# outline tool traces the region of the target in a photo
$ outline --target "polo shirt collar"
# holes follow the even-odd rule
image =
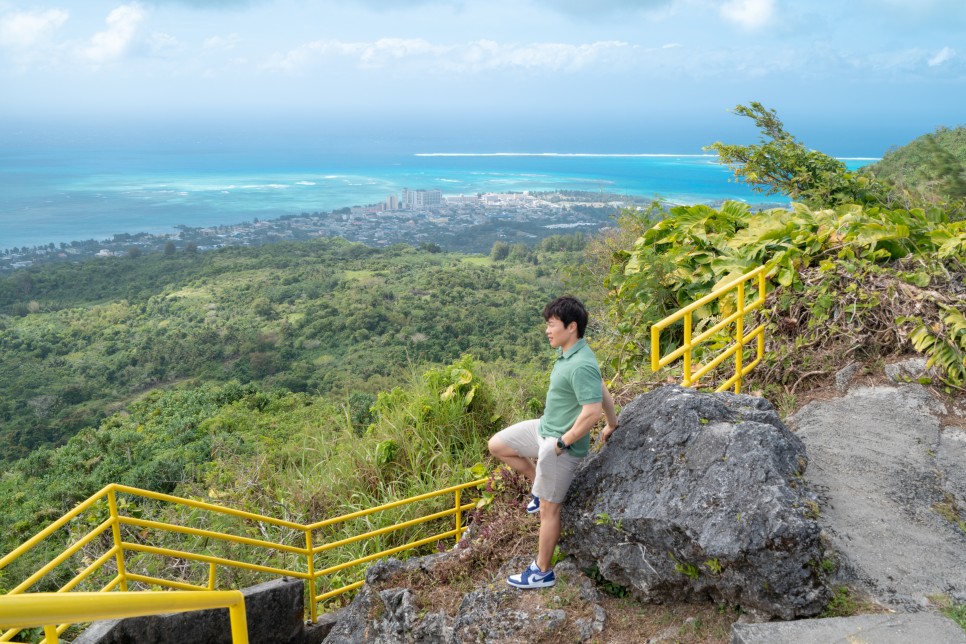
[[[558,358],[566,359],[570,357],[586,345],[586,340],[583,338],[579,338],[578,341],[565,352],[561,349],[558,348]]]

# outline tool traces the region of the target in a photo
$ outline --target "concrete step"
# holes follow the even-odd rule
[[[966,644],[966,632],[955,622],[941,615],[929,613],[893,613],[871,615],[750,624],[737,623],[732,626],[730,644]]]

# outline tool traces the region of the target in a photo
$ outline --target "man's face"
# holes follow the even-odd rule
[[[577,322],[571,322],[570,326],[565,326],[562,321],[555,317],[551,317],[546,322],[546,334],[552,348],[569,347],[577,338]]]

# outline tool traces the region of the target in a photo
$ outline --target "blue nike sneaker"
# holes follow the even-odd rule
[[[523,589],[529,589],[550,587],[555,585],[555,576],[552,568],[546,572],[541,571],[534,560],[526,570],[519,574],[508,576],[507,583],[512,586]]]

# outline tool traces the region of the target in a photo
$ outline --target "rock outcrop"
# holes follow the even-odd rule
[[[324,641],[328,644],[352,644],[402,642],[445,644],[548,641],[588,641],[601,634],[607,616],[599,603],[597,591],[593,583],[578,571],[572,562],[563,562],[556,567],[558,589],[571,588],[565,605],[545,605],[543,599],[556,597],[530,594],[508,586],[504,581],[505,577],[529,564],[529,559],[517,557],[507,562],[497,574],[495,583],[486,584],[464,595],[454,615],[448,615],[444,610],[427,611],[417,596],[419,591],[397,584],[392,580],[408,577],[416,570],[432,575],[435,567],[452,552],[400,562],[394,559],[383,560],[370,567],[366,574],[366,584],[348,607],[341,612],[337,622]]]
[[[817,497],[806,489],[803,476],[807,461],[803,443],[783,425],[773,407],[765,399],[728,393],[708,394],[670,385],[640,396],[622,410],[618,429],[604,449],[584,460],[564,504],[562,550],[575,557],[582,568],[595,569],[607,580],[625,587],[641,601],[707,600],[739,606],[757,618],[794,619],[818,614],[828,602],[820,565],[823,555],[817,518]]]

